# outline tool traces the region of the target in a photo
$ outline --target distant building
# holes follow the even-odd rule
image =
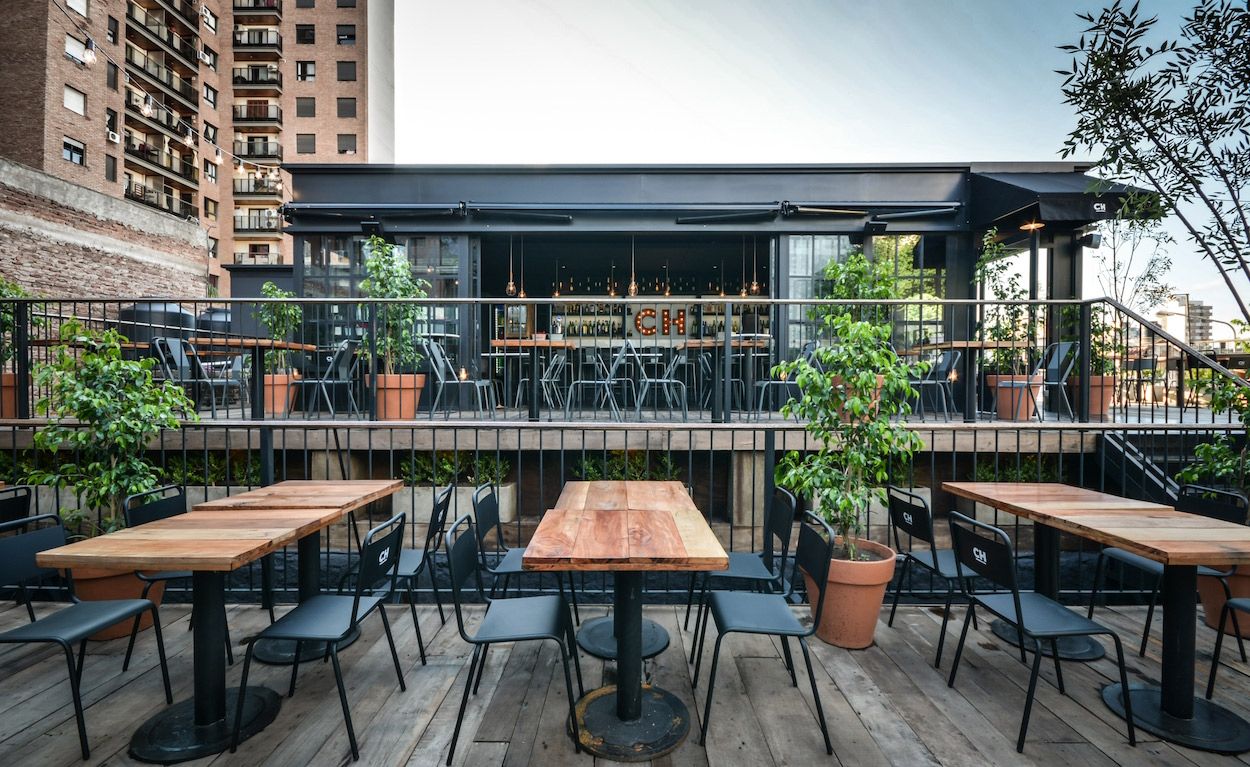
[[[1200,300],[1189,299],[1187,309],[1187,332],[1190,344],[1202,349],[1210,347],[1212,340],[1212,306]]]

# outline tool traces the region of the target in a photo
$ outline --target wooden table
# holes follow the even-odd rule
[[[571,341],[563,339],[559,340],[542,339],[504,338],[490,340],[490,348],[501,349],[523,349],[528,350],[530,359],[529,392],[529,405],[528,420],[533,421],[540,420],[539,398],[540,394],[540,384],[539,349],[573,349],[576,345]]]
[[[1197,749],[1222,753],[1239,753],[1250,750],[1250,723],[1219,705],[1194,696],[1197,565],[1225,566],[1250,564],[1250,527],[1177,511],[1167,506],[1123,498],[1060,484],[1040,483],[978,483],[944,482],[943,488],[956,495],[986,503],[1037,523],[1055,537],[1060,530],[1107,545],[1122,548],[1163,564],[1163,641],[1161,685],[1133,684],[1129,688],[1135,725],[1164,739]],[[1117,683],[1103,688],[1104,703],[1123,717],[1123,688]],[[1045,563],[1039,554],[1036,567],[1051,566],[1049,557]]]
[[[900,357],[917,355],[931,351],[962,351],[959,374],[964,386],[964,422],[976,422],[979,410],[977,393],[979,376],[979,353],[985,351],[1008,349],[1028,350],[1028,344],[1019,340],[988,340],[966,339],[924,343],[897,351]]]
[[[190,570],[193,574],[193,640],[194,696],[162,711],[139,727],[130,743],[130,756],[145,761],[172,763],[218,754],[230,746],[238,688],[227,690],[224,645],[227,630],[224,623],[225,574],[296,541],[299,545],[302,589],[307,567],[317,568],[319,532],[364,503],[399,489],[401,482],[335,482],[339,506],[223,509],[217,505],[38,553],[37,564],[51,568],[98,567],[131,570]],[[249,686],[240,738],[246,739],[261,731],[275,718],[281,699],[277,693],[262,686]],[[304,483],[283,483],[263,490],[270,495],[286,485],[302,492]]]
[[[566,483],[555,509],[547,510],[522,558],[524,569],[537,571],[552,570],[609,571],[615,573],[613,632],[617,663],[617,684],[594,690],[580,700],[577,707],[582,745],[588,752],[608,759],[639,761],[661,756],[678,747],[690,729],[689,712],[676,696],[656,686],[642,687],[643,640],[641,606],[644,573],[648,571],[711,571],[728,569],[728,556],[680,482],[602,481]]]

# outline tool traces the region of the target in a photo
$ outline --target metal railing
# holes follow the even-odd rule
[[[282,123],[282,112],[280,106],[276,104],[262,105],[245,104],[232,106],[232,114],[235,122],[269,122]]]
[[[236,30],[233,34],[233,48],[261,48],[272,49],[280,52],[282,48],[282,39],[280,33],[275,30]]]
[[[243,214],[234,216],[234,228],[236,232],[280,232],[280,219],[275,209],[271,214]]]
[[[159,148],[137,140],[131,134],[127,134],[125,142],[125,151],[126,155],[137,158],[155,167],[168,171],[178,177],[192,183],[198,183],[199,175],[199,170],[193,162]]]
[[[154,61],[131,45],[127,45],[125,49],[125,61],[142,71],[153,79],[173,92],[194,103],[197,97],[194,82],[178,74],[171,69]]]
[[[240,157],[262,159],[282,159],[282,148],[280,144],[275,142],[235,141],[233,149],[234,154]]]
[[[232,72],[232,83],[236,86],[246,86],[253,85],[258,86],[265,85],[282,86],[282,73],[275,68],[271,69],[256,67],[233,67]]]
[[[149,33],[167,45],[186,60],[188,64],[198,68],[198,52],[195,42],[175,33],[165,21],[150,14],[142,7],[134,3],[128,3],[126,13],[128,19],[137,27],[145,29]]]
[[[196,206],[181,199],[174,188],[168,186],[158,189],[145,184],[132,182],[126,186],[124,193],[125,197],[171,214],[185,218],[198,218],[199,212]]]

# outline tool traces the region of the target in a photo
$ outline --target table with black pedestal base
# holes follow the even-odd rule
[[[575,348],[576,344],[567,340],[506,338],[490,340],[491,349],[509,349],[528,350],[530,361],[528,401],[528,421],[540,421],[540,380],[542,371],[540,366],[539,349],[555,349],[566,350]]]
[[[728,556],[680,482],[606,481],[567,483],[556,508],[546,511],[523,557],[523,568],[532,571],[607,571],[614,575],[614,611],[611,624],[617,665],[617,683],[588,692],[576,706],[582,748],[594,755],[618,761],[648,761],[673,751],[690,731],[689,711],[675,695],[656,686],[642,683],[643,643],[642,594],[645,571],[712,571],[728,569]]]
[[[1162,607],[1163,613],[1161,685],[1131,684],[1128,692],[1135,726],[1168,741],[1199,750],[1231,754],[1250,752],[1250,724],[1229,709],[1194,695],[1197,565],[1220,567],[1250,564],[1250,527],[1177,511],[1169,507],[1106,496],[1100,505],[1070,499],[1074,491],[1089,492],[1059,484],[943,483],[947,491],[997,506],[990,498],[1011,503],[1000,507],[1053,529],[1126,550],[1163,564]],[[1120,716],[1125,716],[1124,691],[1118,682],[1102,688],[1103,701]],[[1048,497],[1055,499],[1048,506],[1044,500]]]

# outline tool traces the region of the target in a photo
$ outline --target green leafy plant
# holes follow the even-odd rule
[[[883,501],[891,463],[911,456],[921,445],[919,436],[903,424],[890,418],[910,413],[910,401],[916,394],[909,381],[917,375],[916,368],[901,360],[889,346],[891,325],[858,320],[849,312],[826,317],[825,325],[838,344],[816,347],[812,362],[802,358],[775,366],[774,375],[784,373],[797,383],[802,397],[788,401],[781,410],[786,417],[797,416],[820,447],[812,453],[788,452],[777,465],[776,482],[813,501],[813,510],[831,524],[842,538],[841,557],[859,559],[856,539],[862,532],[863,519],[873,499]]]
[[[500,485],[505,481],[511,469],[510,463],[504,458],[492,455],[483,454],[474,457],[468,471],[467,479],[474,487],[485,484]]]
[[[402,460],[399,465],[399,477],[411,486],[445,486],[459,480],[472,464],[472,460],[467,453],[456,451],[439,451],[433,454],[421,452]]]
[[[669,453],[653,453],[649,455],[644,451],[610,451],[606,453],[582,455],[571,467],[571,473],[577,479],[585,481],[607,480],[611,481],[632,480],[662,480],[669,481],[681,479],[682,470]]]
[[[187,486],[260,485],[260,462],[256,455],[244,452],[224,453],[213,452],[207,453],[195,452],[169,458],[164,465],[163,474],[166,482]]]
[[[254,312],[254,318],[268,329],[271,339],[278,341],[286,340],[298,329],[303,320],[303,310],[300,305],[289,300],[297,296],[294,292],[283,290],[271,281],[266,281],[260,289],[263,297],[274,300],[259,303]],[[290,370],[289,357],[289,350],[275,349],[266,353],[266,361],[271,370],[284,372]]]
[[[1010,251],[998,239],[996,228],[989,228],[982,237],[982,250],[975,268],[974,279],[984,285],[985,298],[993,302],[985,307],[980,328],[987,340],[1011,343],[1011,348],[997,349],[990,356],[987,372],[1002,374],[1020,374],[1026,372],[1028,364],[1027,353],[1031,331],[1030,316],[1026,305],[1019,302],[1027,299],[1028,293],[1021,281],[1021,277],[1009,261]]]
[[[391,374],[417,366],[423,359],[417,348],[419,339],[417,327],[426,314],[424,308],[411,301],[370,304],[374,319],[371,328],[372,338],[367,338],[363,348],[366,354],[376,354],[382,373]],[[359,283],[362,293],[368,297],[382,299],[418,299],[427,297],[428,281],[413,277],[410,262],[396,251],[396,246],[373,234],[366,243],[367,256],[365,263],[366,278]]]
[[[981,457],[976,464],[974,470],[974,479],[979,482],[1007,482],[1011,483],[1032,482],[1060,482],[1060,472],[1054,459],[1049,457],[1040,457],[1033,455],[1019,455],[1017,456],[1006,456],[1000,459],[988,456]]]
[[[821,290],[822,297],[831,300],[868,300],[882,303],[834,306],[822,305],[815,310],[825,317],[845,312],[862,321],[888,322],[890,308],[888,302],[898,298],[896,283],[889,263],[884,260],[877,261],[869,260],[862,251],[854,251],[843,261],[831,260],[824,269]]]
[[[13,336],[16,329],[17,317],[17,302],[7,301],[3,299],[13,299],[28,298],[32,295],[18,284],[0,275],[0,366],[4,366],[13,360],[16,354],[16,347],[13,341]],[[41,318],[33,317],[29,321],[30,327],[41,327],[46,323]]]
[[[31,470],[27,482],[72,488],[81,500],[82,510],[62,512],[67,525],[79,535],[90,535],[96,530],[111,531],[123,525],[121,504],[126,496],[155,488],[161,479],[159,470],[145,457],[148,446],[163,430],[179,428],[179,413],[194,414],[194,406],[179,386],[171,382],[155,382],[152,375],[155,359],[131,360],[122,357],[121,343],[125,340],[115,330],[91,331],[76,322],[66,322],[59,330],[66,345],[55,347],[51,362],[36,367],[35,389],[47,393],[36,402],[36,412],[50,420],[34,434],[35,448],[51,453],[50,467]],[[77,355],[70,347],[82,350]]]

